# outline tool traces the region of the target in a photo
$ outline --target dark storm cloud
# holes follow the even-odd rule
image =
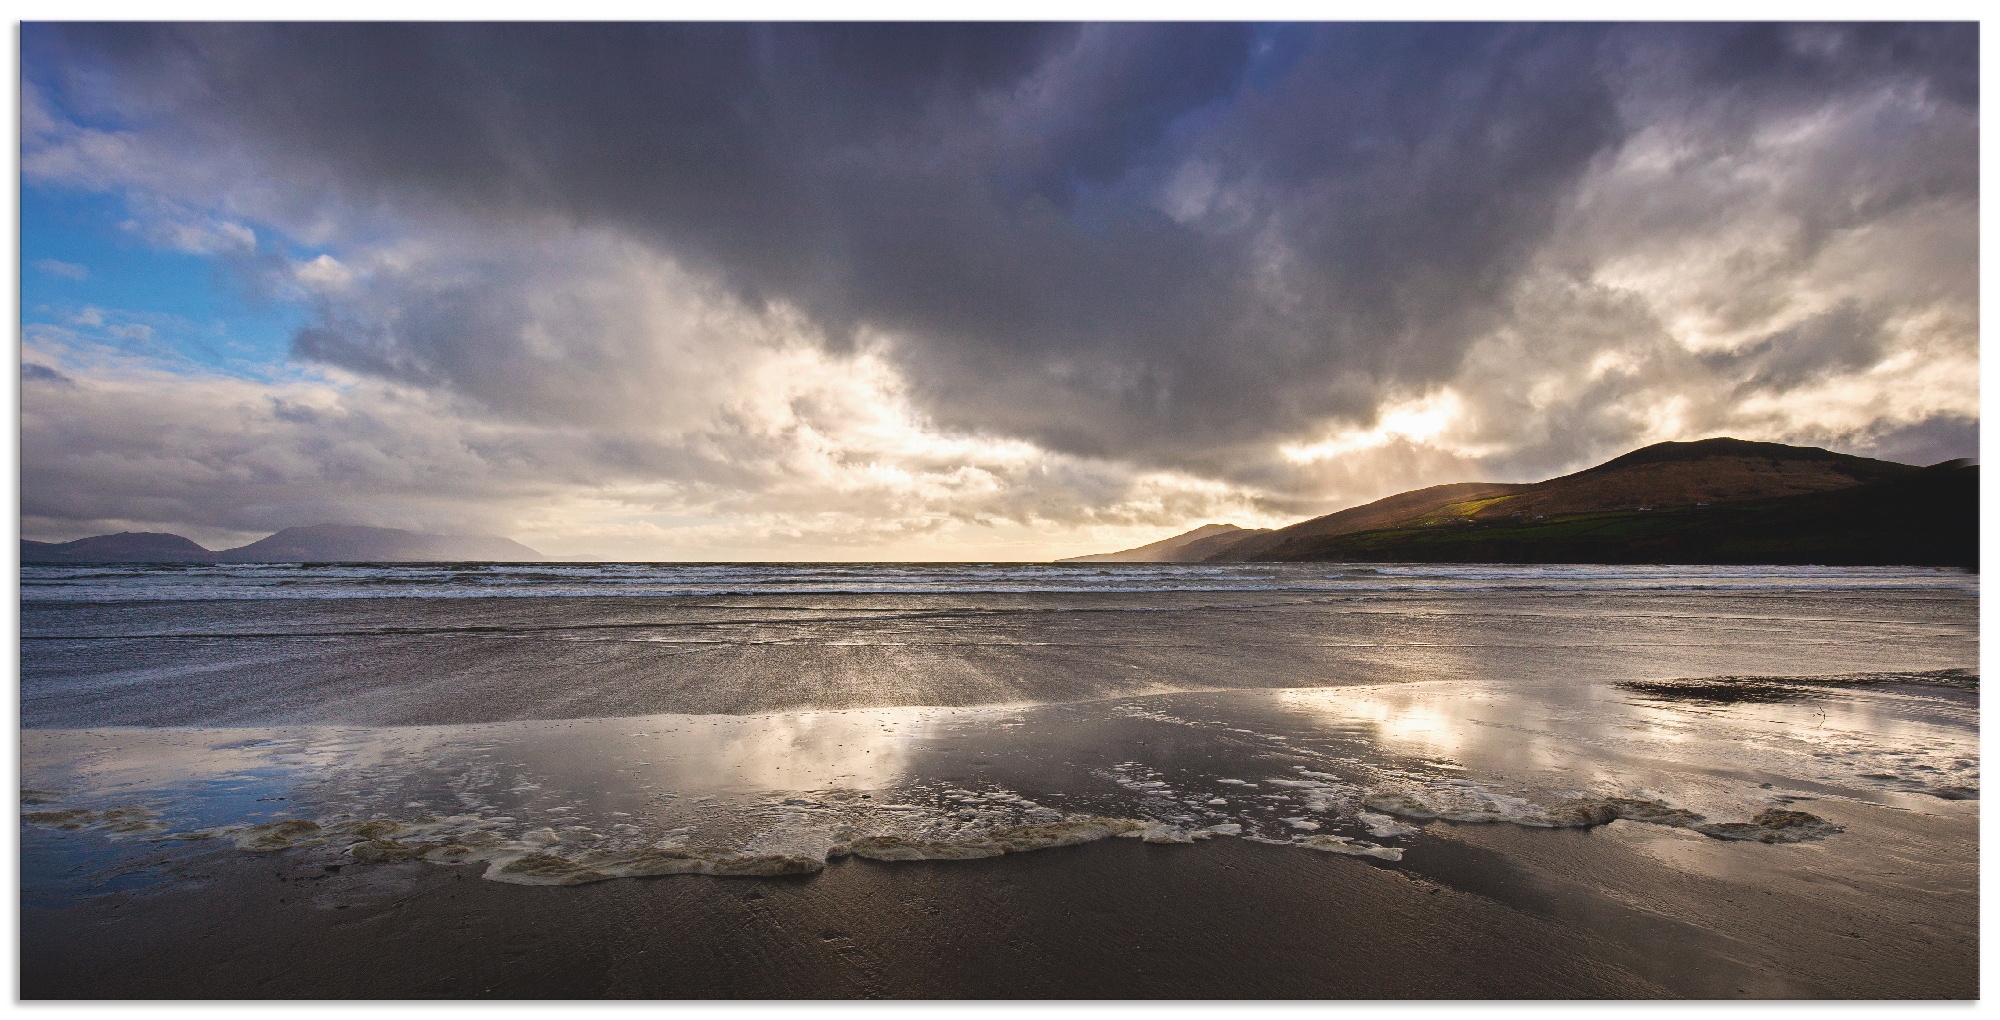
[[[38,384],[60,386],[74,386],[74,381],[58,370],[42,365],[24,361],[21,366],[21,378],[24,385]]]
[[[869,334],[886,335],[913,392],[940,426],[1031,439],[1050,449],[1280,485],[1268,446],[1337,420],[1367,423],[1387,397],[1459,379],[1474,343],[1513,328],[1550,351],[1572,342],[1521,314],[1523,283],[1533,272],[1587,277],[1608,252],[1637,252],[1736,215],[1699,172],[1579,228],[1584,189],[1645,132],[1677,131],[1716,161],[1754,150],[1774,124],[1901,90],[1919,95],[1866,124],[1849,159],[1823,159],[1777,201],[1789,227],[1782,261],[1742,268],[1742,293],[1714,317],[1759,321],[1795,282],[1788,274],[1840,239],[1941,198],[1976,202],[1976,26],[1228,25],[537,25],[29,26],[23,64],[70,117],[169,138],[193,159],[243,159],[286,187],[295,222],[557,221],[629,237],[722,284],[749,307],[797,307],[836,351]],[[368,300],[335,301],[294,346],[305,358],[463,394],[530,418],[593,415],[646,341],[579,313],[579,335],[608,338],[596,352],[569,342],[557,366],[522,342],[533,246],[501,272],[373,283]],[[1848,300],[1730,350],[1653,363],[1751,388],[1793,385],[1878,357],[1900,309]],[[1544,437],[1555,460],[1624,440],[1605,405]],[[1599,325],[1575,325],[1577,360],[1617,343]],[[1616,324],[1650,337],[1660,325],[1622,309]]]
[[[1977,459],[1979,455],[1979,424],[1977,420],[1953,416],[1938,416],[1915,425],[1893,430],[1875,438],[1862,450],[1866,455],[1898,462],[1928,465],[1939,460],[1938,451],[1950,451],[1953,459],[1960,458]]]
[[[1822,103],[1829,89],[1851,87],[1914,74],[1924,77],[1944,100],[1967,107],[1978,103],[1978,36],[1973,26],[1888,24],[1794,25],[1755,22],[1720,31],[1698,26],[1647,26],[1652,40],[1634,50],[1672,49],[1671,61],[1684,67],[1690,83],[1708,89],[1755,88],[1767,101],[1782,99],[1802,109]]]
[[[1175,445],[1255,436],[1290,424],[1273,416],[1363,408],[1364,393],[1326,394],[1287,381],[1336,369],[1434,371],[1449,362],[1469,307],[1502,281],[1504,258],[1540,231],[1551,198],[1615,130],[1602,89],[1587,75],[1593,32],[1448,27],[1308,29],[1307,54],[1265,94],[1243,93],[1255,35],[1245,26],[458,26],[114,27],[65,30],[62,42],[110,60],[131,96],[363,204],[384,198],[478,210],[548,210],[641,231],[724,276],[748,296],[795,300],[835,327],[864,323],[906,337],[917,376],[958,422],[1114,454],[1159,442],[1162,426],[1184,434]],[[1176,154],[1161,141],[1178,119],[1243,96],[1241,117],[1219,118],[1184,144],[1216,153],[1225,183],[1255,186],[1248,222],[1209,231],[1168,218],[1133,171],[1165,171]],[[1270,316],[1250,274],[1259,240],[1288,245],[1300,263],[1279,285],[1301,289],[1296,308]],[[368,371],[386,367],[365,332],[343,346],[337,323],[303,338],[302,351]],[[1394,343],[1420,330],[1442,335],[1418,349]]]
[[[1867,367],[1880,357],[1884,340],[1882,313],[1869,314],[1850,302],[1730,353],[1705,356],[1700,361],[1717,374],[1737,373],[1748,387],[1779,389],[1798,385],[1811,377]]]

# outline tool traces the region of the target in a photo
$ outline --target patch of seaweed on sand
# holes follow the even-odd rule
[[[1724,676],[1619,682],[1616,687],[1655,700],[1717,705],[1744,703],[1778,703],[1838,697],[1841,688],[1893,685],[1935,686],[1976,692],[1979,688],[1978,673],[1967,668],[1926,671],[1853,673],[1849,674],[1790,676]]]

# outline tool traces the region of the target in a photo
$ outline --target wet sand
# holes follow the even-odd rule
[[[1473,570],[1147,574],[1137,580],[1239,588],[1131,590],[1131,575],[1061,573],[1107,590],[994,591],[1050,581],[1030,568],[906,570],[920,590],[632,597],[541,593],[540,581],[385,568],[329,568],[269,576],[54,577],[23,604],[21,993],[26,998],[534,997],[741,998],[1968,998],[1978,995],[1977,582],[1942,574],[1825,570]],[[757,584],[802,584],[822,568],[760,568]],[[362,598],[354,591],[428,586],[436,597]]]
[[[23,727],[351,725],[389,726],[690,713],[746,714],[804,709],[1049,703],[1183,690],[1258,689],[1414,681],[1622,681],[1711,676],[1821,674],[1976,666],[1977,599],[1967,591],[1590,589],[1450,591],[1414,585],[1349,594],[1312,591],[1202,591],[626,598],[606,596],[168,600],[93,603],[23,600],[21,716]]]
[[[1120,839],[981,860],[886,863],[844,858],[816,875],[782,878],[679,877],[609,881],[578,887],[523,887],[479,880],[477,867],[412,863],[328,869],[309,856],[214,850],[168,864],[177,880],[57,907],[23,905],[23,998],[493,997],[498,998],[1654,998],[1976,998],[1978,890],[1959,863],[1922,852],[1959,845],[1978,822],[1975,804],[1953,816],[1917,822],[1887,809],[1847,805],[1835,817],[1860,839],[1902,833],[1890,853],[1849,874],[1828,874],[1825,846],[1724,843],[1679,830],[1622,821],[1587,831],[1435,823],[1409,841],[1411,856],[1399,865],[1229,839],[1163,847]]]

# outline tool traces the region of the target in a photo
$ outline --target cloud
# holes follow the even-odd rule
[[[938,430],[911,403],[895,371],[870,349],[831,355],[783,315],[759,316],[716,296],[717,306],[670,307],[624,367],[649,401],[607,402],[602,414],[524,414],[539,396],[506,387],[481,397],[334,370],[271,382],[233,378],[91,342],[81,334],[31,329],[22,403],[23,527],[47,536],[108,527],[175,528],[219,544],[247,540],[291,524],[337,519],[399,528],[502,531],[546,551],[629,557],[1029,558],[1047,555],[1052,540],[1069,552],[1145,540],[1191,516],[1228,516],[1268,524],[1253,492],[1199,478],[1052,453],[1022,441]],[[555,345],[574,338],[558,324],[534,338]],[[579,247],[603,259],[617,257],[580,239]]]
[[[182,371],[192,370],[199,364],[229,361],[227,327],[220,323],[200,324],[179,315],[86,305],[60,309],[48,306],[24,315],[23,332],[26,350],[43,348],[59,352],[90,352],[100,358],[121,354]],[[258,375],[270,375],[270,366],[259,366]]]
[[[126,204],[132,216],[118,224],[120,229],[154,247],[194,255],[242,257],[256,252],[259,247],[255,229],[224,216],[191,207],[187,204],[147,192],[131,192],[126,195]]]
[[[33,264],[35,268],[50,275],[57,276],[80,282],[88,279],[90,274],[88,268],[82,265],[46,258],[36,260]]]
[[[74,381],[62,373],[48,366],[24,361],[21,367],[21,376],[24,383],[29,383],[59,386],[67,386],[74,385]]]
[[[706,26],[371,25],[29,26],[24,29],[23,179],[123,193],[149,243],[223,257],[264,292],[315,309],[293,346],[300,363],[453,408],[447,419],[571,444],[533,467],[543,483],[463,499],[584,499],[593,486],[658,486],[657,513],[804,536],[836,533],[799,516],[816,501],[897,536],[981,519],[1066,528],[1172,526],[1231,508],[1249,523],[1315,513],[1413,485],[1477,477],[1542,478],[1652,441],[1729,434],[1937,459],[1966,452],[1977,413],[1977,59],[1973,26],[1104,25]]]
[[[354,280],[352,270],[330,255],[322,253],[311,260],[298,264],[293,271],[294,278],[308,287],[323,291],[339,292],[348,287]]]

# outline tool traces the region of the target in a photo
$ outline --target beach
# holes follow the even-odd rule
[[[17,29],[18,984],[24,1001],[559,1000],[1047,1000],[1375,1002],[1977,1000],[1980,987],[1981,32],[1979,22],[1594,21],[1298,20],[934,21],[413,21],[343,6],[336,22],[24,20]]]
[[[1966,998],[1977,996],[1977,576],[1879,568],[1382,568],[1328,565],[1210,567],[231,567],[23,572],[23,997],[155,997]]]
[[[1742,848],[1684,838],[1649,847],[1640,827],[1621,822],[1587,834],[1463,826],[1419,844],[1406,869],[1236,841],[1173,848],[1119,840],[967,862],[847,862],[810,877],[717,879],[695,876],[610,882],[570,888],[528,888],[478,881],[478,868],[410,863],[328,873],[321,864],[220,852],[189,864],[167,887],[101,896],[81,909],[24,909],[24,998],[229,997],[1049,998],[1977,997],[1977,886],[1951,876],[1966,860],[1925,860],[1920,851],[1968,838],[1964,824],[1945,823],[1894,849],[1904,867],[1923,860],[1927,874],[1887,878],[1853,869],[1827,874],[1795,847],[1776,868],[1741,869]],[[1681,855],[1670,872],[1655,854]]]

